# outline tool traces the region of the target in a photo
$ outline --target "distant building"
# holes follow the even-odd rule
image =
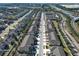
[[[55,20],[60,17],[56,14],[51,12],[47,12],[46,15],[47,19],[54,20]]]

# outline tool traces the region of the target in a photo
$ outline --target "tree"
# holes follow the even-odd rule
[[[17,36],[16,38],[15,34],[13,34],[14,39],[17,41],[18,41]]]
[[[14,43],[14,41],[12,41],[11,44],[12,46]]]
[[[9,49],[9,45],[6,44],[5,47],[5,49]]]

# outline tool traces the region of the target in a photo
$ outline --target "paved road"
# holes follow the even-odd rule
[[[46,32],[47,28],[45,27],[47,27],[46,18],[45,12],[42,12],[41,16],[40,27],[40,34],[39,32],[40,38],[39,43],[39,47],[38,52],[39,50],[38,55],[41,56],[46,56],[47,51],[49,51],[49,49],[46,49],[46,43],[47,37],[48,37]]]
[[[42,12],[41,16],[40,27],[40,39],[39,43],[40,41],[39,46],[39,56],[43,56],[43,40],[45,29],[44,25],[45,27],[45,17],[44,19],[45,16],[43,12]]]

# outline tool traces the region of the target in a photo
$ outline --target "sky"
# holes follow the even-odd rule
[[[0,0],[0,3],[79,3],[79,0]]]
[[[62,5],[68,8],[78,8],[79,6],[79,5]]]

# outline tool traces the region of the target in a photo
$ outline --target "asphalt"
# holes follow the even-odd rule
[[[43,12],[42,12],[41,16],[40,29],[40,39],[39,43],[40,41],[39,46],[39,55],[38,53],[39,56],[43,56],[43,40],[45,28],[44,25],[45,25],[44,16],[45,16]]]

